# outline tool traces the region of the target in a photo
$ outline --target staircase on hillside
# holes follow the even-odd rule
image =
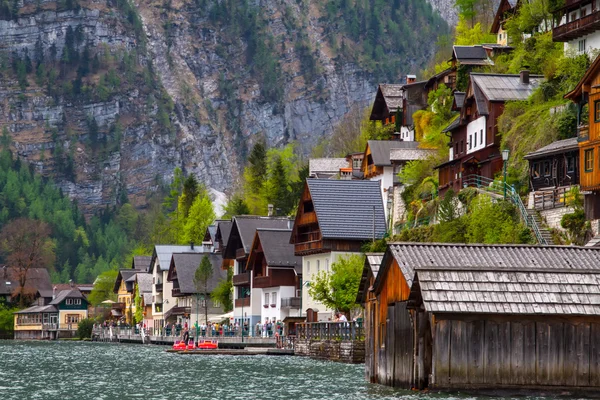
[[[520,197],[514,187],[501,181],[497,181],[478,175],[468,175],[463,180],[463,185],[476,188],[481,193],[485,193],[496,199],[506,197],[506,199],[511,201],[516,206],[520,213],[521,218],[527,227],[531,229],[535,236],[539,245],[550,245],[554,244],[552,237],[548,229],[542,228],[542,222],[539,216],[534,210],[530,210],[525,207]]]

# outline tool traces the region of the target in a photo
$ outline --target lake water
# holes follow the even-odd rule
[[[473,397],[437,394],[424,394],[396,390],[382,386],[369,384],[364,380],[364,365],[350,365],[318,361],[297,357],[255,356],[197,356],[166,353],[165,347],[148,345],[72,342],[32,342],[0,341],[0,400],[25,399],[180,399],[342,399],[346,400],[363,399],[473,399]]]

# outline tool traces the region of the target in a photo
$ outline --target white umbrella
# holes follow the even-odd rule
[[[106,300],[102,302],[100,303],[102,304],[114,304],[117,302],[110,300]]]
[[[210,322],[219,322],[225,319],[229,319],[233,318],[233,312],[230,312],[225,314],[211,317],[209,319]]]

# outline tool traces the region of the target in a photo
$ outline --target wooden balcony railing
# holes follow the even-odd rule
[[[122,310],[125,309],[126,304],[121,302],[119,303],[113,303],[112,305],[112,309],[118,310]]]
[[[163,283],[157,283],[156,285],[155,283],[155,288],[157,292],[162,292],[163,290]]]
[[[316,213],[314,211],[312,212],[306,212],[302,214],[299,218],[298,223],[298,225],[306,225],[314,223],[318,222],[317,221]]]
[[[250,297],[247,297],[243,298],[235,299],[235,307],[239,307],[237,308],[244,307],[250,307]]]
[[[584,17],[564,24],[556,27],[553,30],[553,41],[564,42],[586,35],[597,30],[600,25],[600,11],[596,11]]]
[[[172,291],[172,295],[173,297],[177,297],[181,296],[181,292],[180,288],[173,288]]]
[[[243,286],[250,285],[250,272],[244,272],[233,276],[233,285],[236,286]]]
[[[566,206],[568,193],[571,187],[561,187],[551,190],[537,191],[533,193],[534,207],[537,210],[541,210],[552,209]]]
[[[577,129],[577,141],[580,142],[584,142],[589,140],[589,125],[580,125]]]
[[[364,330],[362,322],[348,321],[350,322],[336,322],[302,323],[296,323],[298,339],[311,340],[357,340],[364,341],[365,337]]]
[[[315,250],[319,250],[323,248],[323,244],[322,240],[317,240],[313,241],[305,242],[295,244],[295,251],[296,255],[298,255],[304,252],[314,251]]]
[[[373,165],[368,165],[366,169],[365,177],[368,177],[373,176],[378,174],[378,169],[376,165],[372,164]]]

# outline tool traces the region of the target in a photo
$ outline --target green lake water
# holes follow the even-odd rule
[[[364,365],[350,365],[318,361],[297,357],[257,356],[196,356],[165,353],[165,346],[72,342],[34,342],[0,341],[0,400],[27,399],[163,399],[341,399],[345,400],[364,399],[475,399],[468,396],[418,393],[396,390],[378,385],[368,384],[364,378]]]

